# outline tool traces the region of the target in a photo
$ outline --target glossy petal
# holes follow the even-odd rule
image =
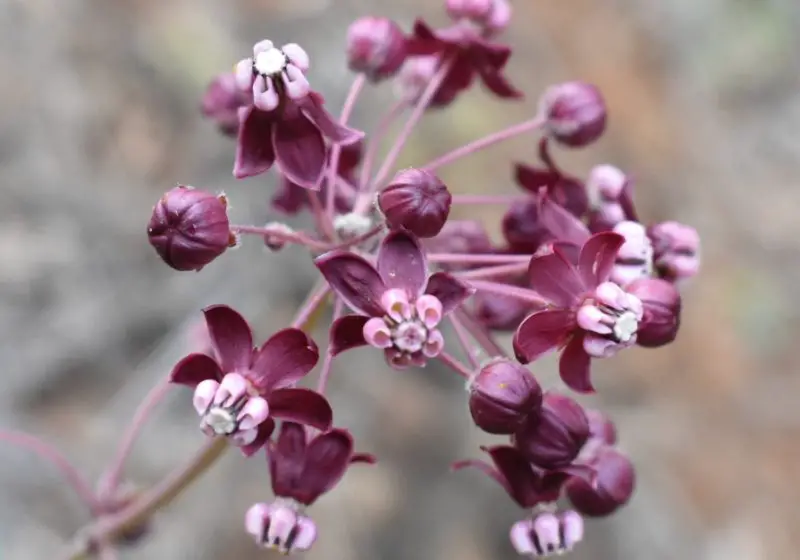
[[[381,297],[387,288],[377,270],[368,262],[364,258],[349,252],[341,251],[332,251],[315,259],[315,264],[337,294],[354,310],[365,315],[374,316],[382,316],[384,311],[380,304]]]
[[[425,286],[427,278],[427,262],[422,249],[416,237],[406,231],[398,231],[388,234],[383,241],[378,253],[377,269],[387,287],[404,289],[413,297],[420,294]]]
[[[353,450],[353,441],[351,436],[346,430],[335,429],[318,436],[311,441],[307,448],[304,468],[301,475],[303,492],[304,496],[301,501],[307,505],[313,502],[317,497],[331,489],[342,477],[350,463]]]
[[[442,303],[442,313],[446,316],[460,305],[469,297],[475,293],[475,289],[465,284],[450,274],[445,272],[435,272],[428,280],[425,293],[435,297]]]
[[[538,194],[541,188],[545,188],[552,184],[554,184],[558,177],[554,172],[548,169],[529,166],[524,164],[515,164],[514,173],[514,177],[515,181],[519,186],[533,194]]]
[[[591,234],[587,226],[565,208],[553,201],[551,197],[544,195],[539,198],[539,218],[540,222],[557,240],[569,242],[581,247],[589,238]]]
[[[216,361],[208,355],[200,353],[194,353],[185,357],[175,365],[170,375],[170,382],[187,386],[193,388],[203,381],[208,380],[220,380],[223,375]]]
[[[271,388],[287,386],[296,382],[307,374],[317,363],[319,356],[318,348],[312,339],[300,329],[288,328],[277,332],[265,342],[255,355],[250,380],[256,387],[265,392]]]
[[[343,145],[349,145],[357,142],[363,138],[364,134],[363,132],[341,125],[324,107],[322,99],[318,94],[312,93],[307,97],[303,106],[303,111],[308,118],[321,132],[326,137],[332,142]]]
[[[528,273],[531,287],[544,297],[557,306],[565,308],[571,307],[583,294],[586,290],[575,268],[564,255],[557,251],[552,253],[533,258],[529,264]]]
[[[313,123],[301,114],[294,118],[276,123],[273,129],[273,140],[276,160],[282,172],[293,182],[302,187],[314,190],[320,189],[321,180],[325,169],[327,152],[322,133]]]
[[[267,420],[258,426],[258,433],[255,440],[249,444],[239,448],[246,458],[251,456],[264,446],[271,436],[275,429],[275,422],[272,418],[268,418]]]
[[[495,446],[486,449],[497,469],[508,482],[511,497],[523,508],[529,508],[536,504],[538,500],[535,484],[537,476],[530,464],[517,449],[511,446]]]
[[[535,360],[540,356],[558,346],[566,339],[574,325],[574,314],[570,310],[554,309],[547,309],[530,314],[518,327],[513,338],[513,345],[516,357],[522,363],[529,363]]]
[[[203,310],[212,346],[220,362],[221,369],[226,373],[237,371],[245,371],[250,367],[254,349],[251,330],[244,318],[236,311],[225,305],[214,305]]]
[[[287,421],[283,423],[276,441],[268,443],[267,454],[273,491],[277,495],[284,496],[291,495],[298,484],[303,469],[307,444],[307,438],[305,428],[299,424]]]
[[[276,418],[310,426],[323,431],[330,428],[332,421],[332,410],[325,397],[314,391],[304,388],[284,388],[273,391],[268,398],[271,416]]]
[[[614,266],[616,257],[620,248],[625,242],[625,238],[617,233],[605,232],[592,236],[582,247],[580,253],[578,267],[579,272],[586,286],[593,287],[598,285],[608,279]]]
[[[239,179],[257,175],[266,171],[271,168],[275,160],[275,154],[272,141],[273,119],[270,114],[259,110],[254,107],[244,107],[239,110],[239,127],[234,168],[233,172],[235,177]]]
[[[366,341],[363,335],[363,329],[364,325],[370,318],[366,316],[358,315],[349,315],[338,318],[332,325],[330,329],[330,337],[331,351],[334,356],[340,353],[350,349],[366,345]]]
[[[573,337],[563,351],[559,361],[559,371],[562,381],[573,390],[580,393],[594,393],[594,388],[591,383],[590,376],[590,357],[585,351],[583,347],[583,340],[584,336],[581,334]]]

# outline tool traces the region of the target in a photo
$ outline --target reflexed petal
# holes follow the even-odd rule
[[[222,373],[216,361],[208,355],[200,353],[194,353],[185,357],[175,365],[170,375],[170,382],[179,384],[194,388],[203,381],[208,380],[220,380]]]
[[[467,468],[474,468],[493,479],[510,495],[511,493],[511,489],[508,483],[501,473],[498,472],[494,467],[483,461],[471,459],[469,460],[463,460],[452,463],[450,469],[455,472]]]
[[[273,491],[277,495],[289,495],[296,486],[303,469],[307,444],[306,432],[304,427],[293,422],[285,421],[282,425],[276,441],[268,443],[267,452]]]
[[[363,335],[363,329],[364,325],[370,318],[365,316],[357,315],[346,315],[336,320],[332,325],[330,329],[330,338],[331,352],[334,356],[347,350],[368,344]]]
[[[317,363],[319,356],[318,348],[312,339],[302,329],[288,328],[277,332],[265,342],[256,354],[249,379],[257,388],[263,391],[280,386],[285,386],[294,383],[306,375]]]
[[[272,138],[273,120],[271,115],[252,107],[244,107],[239,110],[239,126],[233,175],[239,179],[257,175],[266,171],[271,168],[275,160]]]
[[[539,218],[540,222],[557,240],[569,242],[581,247],[589,238],[591,234],[588,228],[575,216],[566,209],[555,202],[548,195],[542,195],[539,200]]]
[[[536,485],[538,478],[531,465],[517,449],[511,446],[504,445],[491,447],[486,449],[497,469],[508,482],[511,497],[523,508],[533,507],[538,501]]]
[[[533,289],[557,306],[569,309],[584,292],[585,288],[575,268],[561,252],[555,252],[531,259],[528,271],[530,284]]]
[[[465,284],[452,275],[445,272],[437,272],[429,277],[425,292],[427,294],[435,297],[442,303],[442,312],[445,316],[458,307],[461,303],[475,292],[475,289]]]
[[[357,142],[364,137],[364,133],[346,126],[341,125],[324,107],[321,96],[315,93],[310,93],[302,107],[305,114],[308,118],[324,136],[328,138],[331,142],[342,145],[349,145]]]
[[[542,187],[547,187],[555,183],[557,176],[551,171],[547,169],[534,167],[523,164],[516,164],[514,175],[516,183],[524,189],[534,194],[538,194]]]
[[[350,463],[353,450],[353,438],[346,430],[335,429],[318,436],[311,441],[306,451],[306,460],[301,476],[302,484],[303,502],[309,504],[322,494],[328,491],[341,479]]]
[[[424,287],[427,279],[427,262],[422,249],[416,237],[406,231],[398,231],[388,234],[383,241],[378,253],[377,269],[387,287],[404,289],[413,297],[419,295]]]
[[[275,158],[282,172],[293,182],[302,187],[314,190],[319,190],[325,167],[327,152],[322,133],[314,124],[303,115],[299,115],[295,118],[281,121],[276,123],[273,129],[273,138],[275,154]]]
[[[271,416],[282,420],[286,420],[310,426],[323,431],[329,429],[332,422],[332,411],[330,405],[323,395],[306,388],[285,388],[273,391],[268,398]]]
[[[341,251],[332,251],[315,259],[315,264],[336,293],[352,308],[359,313],[371,316],[383,316],[384,312],[380,302],[383,294],[387,289],[377,270],[368,262],[364,258],[349,252]]]
[[[513,345],[516,357],[522,363],[529,363],[561,344],[569,334],[570,330],[574,327],[574,315],[571,310],[547,309],[530,314],[518,327],[513,338]]]
[[[594,389],[591,383],[590,376],[590,357],[585,351],[583,347],[583,340],[584,336],[581,334],[573,337],[563,351],[559,361],[559,371],[562,381],[573,390],[580,393],[593,393]]]
[[[373,464],[377,463],[377,459],[374,455],[367,453],[359,453],[357,452],[352,455],[350,459],[350,463],[352,464],[356,463]]]
[[[477,70],[483,82],[489,90],[499,97],[508,99],[513,98],[519,98],[523,97],[523,93],[514,87],[500,71],[496,69],[488,67],[481,67]]]
[[[220,362],[221,369],[226,373],[246,370],[250,367],[254,349],[251,330],[244,318],[236,311],[225,305],[214,305],[203,310],[212,346]]]
[[[241,452],[247,457],[251,456],[264,446],[274,431],[275,429],[275,421],[271,418],[269,418],[258,426],[258,432],[255,440],[249,444],[240,447]]]
[[[611,232],[597,233],[585,242],[580,252],[578,268],[583,280],[587,287],[594,287],[607,280],[614,266],[616,257],[619,250],[625,242],[625,238],[621,235]]]

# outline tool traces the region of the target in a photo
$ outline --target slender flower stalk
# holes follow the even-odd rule
[[[471,286],[479,291],[515,298],[525,302],[544,306],[549,302],[540,295],[535,291],[511,285],[488,281],[476,280],[470,280],[469,283]]]
[[[524,273],[528,267],[528,261],[497,266],[485,267],[464,271],[457,272],[456,274],[459,278],[466,279],[488,278],[497,277],[506,277]]]
[[[530,196],[520,195],[490,195],[468,194],[462,194],[460,195],[454,195],[452,199],[452,204],[457,205],[508,205],[528,202]]]
[[[469,333],[459,319],[456,316],[452,315],[448,318],[450,323],[462,349],[467,356],[473,368],[478,368],[480,364],[477,354],[469,339]]]
[[[511,255],[481,254],[467,254],[445,253],[430,253],[427,257],[430,262],[437,263],[452,263],[475,264],[503,264],[526,263],[530,261],[531,255]]]
[[[469,380],[472,375],[472,373],[468,367],[463,364],[458,360],[446,352],[442,352],[436,357],[440,362],[450,368],[464,379]]]
[[[336,240],[336,233],[330,216],[326,213],[318,192],[308,190],[306,191],[310,206],[311,206],[316,226],[327,239],[331,241]]]
[[[312,289],[296,314],[295,318],[291,324],[292,328],[304,330],[311,330],[306,328],[314,315],[320,308],[324,304],[325,300],[330,293],[330,286],[323,282],[318,282]]]
[[[337,180],[340,156],[341,154],[341,145],[335,143],[331,149],[330,161],[328,165],[327,186],[325,211],[328,216],[332,218],[335,213],[335,196],[340,184]],[[350,88],[343,107],[339,121],[342,126],[346,126],[358,99],[367,81],[366,75],[362,73],[357,75]]]
[[[324,356],[317,386],[317,392],[321,394],[325,393],[327,387],[327,383],[332,369],[334,354],[331,347],[329,347]],[[334,305],[332,321],[336,321],[344,314],[344,303],[342,299],[337,298]]]
[[[359,181],[359,190],[363,191],[367,187],[372,171],[381,143],[385,138],[394,122],[400,117],[409,104],[404,100],[400,100],[393,103],[385,114],[381,118],[378,123],[375,133],[370,137],[363,163]]]
[[[302,232],[291,231],[284,228],[251,226],[243,225],[232,225],[230,230],[236,233],[261,236],[263,238],[285,243],[292,243],[305,246],[313,250],[319,250],[323,251],[331,248],[331,243],[326,242],[313,238]]]
[[[483,349],[491,356],[504,356],[507,354],[494,339],[491,335],[472,315],[463,309],[455,310],[454,315],[462,324]]]

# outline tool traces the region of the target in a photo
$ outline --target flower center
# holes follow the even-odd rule
[[[203,426],[207,426],[211,430],[218,435],[230,435],[236,431],[238,424],[233,410],[226,408],[214,406],[206,413],[202,420]]]
[[[626,311],[619,316],[614,323],[613,332],[615,338],[621,342],[629,342],[636,333],[638,329],[639,322],[636,315],[630,311]]]
[[[414,353],[420,351],[427,338],[428,333],[424,326],[415,321],[408,321],[400,324],[395,328],[393,339],[395,347],[403,352]]]
[[[270,76],[279,75],[285,69],[288,62],[288,58],[279,48],[271,48],[257,55],[254,62],[255,71],[263,76]]]

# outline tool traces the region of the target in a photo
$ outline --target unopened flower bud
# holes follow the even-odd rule
[[[420,169],[407,169],[397,173],[391,183],[378,195],[377,203],[391,229],[405,229],[422,238],[434,237],[441,231],[448,218],[452,197],[444,183],[431,173]]]
[[[568,466],[578,455],[589,436],[589,423],[583,408],[575,401],[565,396],[550,392],[544,395],[541,411],[537,416],[531,416],[514,436],[514,444],[533,464],[546,469],[556,469]]]
[[[700,239],[696,230],[690,226],[672,221],[660,223],[650,227],[648,233],[653,243],[656,268],[663,277],[671,281],[686,279],[696,275],[699,269],[700,261],[699,255],[700,245]]]
[[[627,220],[615,224],[612,231],[625,237],[625,241],[618,251],[614,266],[611,273],[610,280],[621,286],[626,286],[634,280],[650,276],[653,269],[653,247],[645,227],[638,222]]]
[[[633,493],[635,486],[635,473],[633,465],[624,454],[611,447],[605,447],[598,452],[589,464],[596,472],[595,485],[591,485],[585,480],[578,477],[572,477],[566,485],[566,492],[574,507],[584,515],[596,517],[609,515],[628,502]]]
[[[542,390],[531,372],[521,365],[506,359],[497,359],[484,366],[470,382],[469,409],[475,424],[484,431],[493,434],[512,434],[531,416],[535,416],[541,407],[542,399]]]
[[[626,287],[626,291],[635,296],[643,303],[643,317],[638,329],[637,344],[646,347],[658,347],[672,342],[676,337],[680,326],[681,300],[678,290],[670,283],[664,280],[653,278],[643,278],[635,281]]]
[[[231,232],[227,211],[227,202],[224,196],[218,196],[186,186],[179,186],[164,194],[154,208],[147,230],[150,242],[166,264],[179,271],[199,270],[212,261],[236,242]]]
[[[606,121],[606,108],[605,103],[598,89],[594,86],[581,82],[573,81],[552,86],[545,91],[540,101],[540,112],[546,120],[546,127],[551,137],[558,142],[568,147],[584,147],[598,139],[605,129]]]
[[[390,77],[396,73],[404,63],[407,53],[406,38],[399,26],[393,21],[384,17],[372,17],[368,16],[359,19],[352,23],[348,30],[347,41],[347,49],[348,63],[351,70],[365,74],[371,81],[376,82]]]
[[[586,191],[589,199],[590,207],[593,213],[592,221],[600,229],[609,229],[626,219],[625,210],[620,200],[629,181],[627,177],[619,168],[606,164],[594,166],[591,171],[586,182]]]
[[[512,526],[510,537],[512,545],[519,554],[535,558],[554,556],[560,556],[572,550],[576,544],[583,539],[584,531],[584,525],[582,517],[576,511],[569,511],[558,513],[544,511],[533,518],[518,522]]]
[[[297,551],[305,551],[311,548],[317,537],[317,529],[315,523],[308,517],[298,512],[300,506],[291,500],[278,498],[273,504],[258,503],[252,506],[248,511],[245,518],[245,526],[248,533],[255,539],[256,543],[265,548],[272,549],[284,554],[288,554]]]
[[[239,123],[238,109],[248,104],[248,96],[237,87],[235,75],[231,72],[220,75],[210,83],[202,100],[201,108],[203,115],[215,122],[222,133],[234,137],[238,131]]]

